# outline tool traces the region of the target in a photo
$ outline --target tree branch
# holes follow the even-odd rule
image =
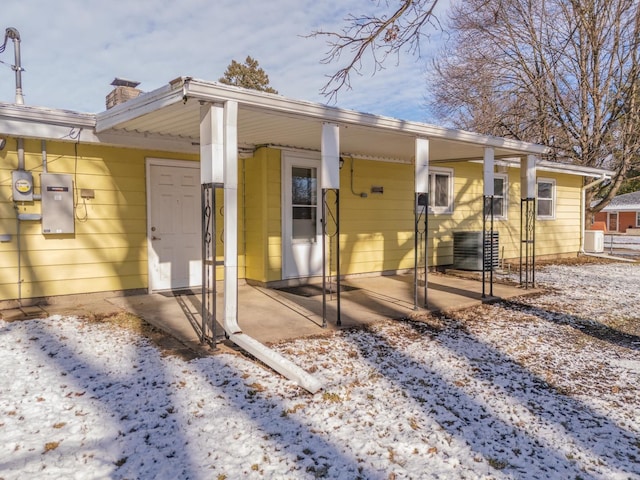
[[[387,58],[391,55],[398,55],[405,46],[411,54],[420,54],[420,41],[429,34],[424,31],[428,28],[440,29],[440,25],[433,12],[439,0],[401,0],[398,8],[391,8],[389,0],[385,0],[384,5],[391,10],[390,14],[355,15],[351,14],[345,19],[347,24],[340,32],[316,31],[306,37],[326,37],[329,49],[321,63],[328,64],[339,61],[347,53],[349,57],[345,65],[333,74],[320,91],[332,101],[335,100],[339,91],[343,88],[351,89],[351,76],[353,72],[360,74],[363,67],[363,58],[369,54],[373,61],[373,74],[382,69]],[[380,6],[381,2],[373,2]]]

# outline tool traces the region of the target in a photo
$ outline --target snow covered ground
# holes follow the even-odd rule
[[[188,361],[166,355],[143,337],[109,323],[59,317],[0,324],[0,478],[122,478],[137,479],[338,478],[344,479],[457,478],[640,479],[640,265],[625,264],[548,266],[537,273],[537,281],[554,288],[551,294],[463,311],[449,318],[424,317],[421,322],[393,321],[380,323],[366,331],[345,331],[322,338],[300,340],[276,346],[279,351],[322,379],[327,387],[313,396],[240,355],[228,353]]]

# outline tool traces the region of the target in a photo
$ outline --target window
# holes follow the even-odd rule
[[[636,214],[636,227],[639,228],[640,228],[640,212],[639,210]]]
[[[537,219],[555,219],[555,188],[556,184],[554,179],[537,179]]]
[[[442,168],[431,168],[429,174],[429,212],[437,214],[442,213],[453,213],[453,170]]]
[[[507,219],[508,201],[508,178],[506,174],[495,174],[494,179],[494,188],[493,207],[494,219]],[[487,213],[489,213],[489,209],[487,208]],[[489,207],[488,202],[487,207]]]
[[[292,180],[292,234],[293,242],[301,241],[314,243],[316,237],[317,211],[317,175],[316,168],[309,168],[293,166],[291,174]]]

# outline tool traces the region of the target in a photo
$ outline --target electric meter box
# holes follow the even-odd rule
[[[41,173],[41,180],[42,222],[42,231],[44,235],[53,234],[71,234],[75,233],[74,213],[73,190],[73,183],[72,176],[67,174],[61,174]]]
[[[29,202],[33,201],[33,177],[31,171],[19,170],[12,171],[12,178],[13,200],[16,202]]]

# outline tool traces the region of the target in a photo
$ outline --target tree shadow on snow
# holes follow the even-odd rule
[[[566,325],[594,338],[615,345],[637,351],[640,351],[640,336],[629,334],[616,329],[602,323],[594,319],[590,319],[529,305],[521,302],[504,300],[498,304],[503,308],[535,316],[546,321],[559,325]]]
[[[174,401],[180,390],[180,376],[166,371],[160,352],[145,340],[135,335],[131,336],[132,358],[115,358],[120,374],[112,374],[105,358],[114,358],[111,352],[98,352],[90,346],[71,348],[65,335],[46,321],[39,321],[36,334],[32,328],[29,341],[34,343],[40,354],[33,358],[35,366],[47,363],[64,376],[65,392],[77,402],[79,396],[90,404],[76,410],[75,416],[100,415],[98,420],[90,420],[88,425],[98,425],[99,432],[86,432],[81,442],[70,440],[78,436],[67,435],[53,451],[16,452],[8,461],[0,460],[0,471],[17,473],[24,464],[71,464],[82,461],[99,462],[102,474],[106,470],[109,478],[198,478],[206,470],[207,476],[222,472],[225,478],[233,478],[225,473],[225,462],[236,462],[248,445],[226,444],[221,441],[228,430],[224,418],[217,410],[218,400],[222,398],[229,415],[243,417],[257,446],[272,445],[265,450],[266,457],[276,451],[290,459],[292,477],[354,478],[369,479],[383,478],[380,473],[356,461],[346,449],[342,449],[306,425],[294,415],[287,415],[279,396],[269,397],[246,383],[242,372],[228,365],[220,357],[210,356],[184,363],[184,368],[203,380],[204,388],[192,394],[199,395],[187,407],[184,401]],[[192,426],[192,412],[183,411],[200,401],[199,409],[210,412],[206,425]],[[259,468],[270,472],[269,459],[263,459]],[[231,369],[227,379],[221,379],[219,372],[226,368]],[[245,476],[253,472],[254,465],[246,464]],[[39,386],[35,381],[34,391],[45,390],[45,385]],[[55,432],[64,438],[64,429]],[[188,438],[181,432],[189,428]],[[198,435],[205,439],[202,446]],[[88,468],[84,463],[78,469]],[[110,335],[106,328],[103,335]]]
[[[448,327],[441,330],[414,321],[403,321],[417,333],[418,339],[414,345],[415,350],[429,349],[429,344],[423,343],[426,336],[455,357],[462,359],[470,367],[464,370],[465,378],[453,381],[436,368],[429,368],[425,362],[416,360],[405,346],[394,345],[393,341],[373,331],[365,335],[349,334],[349,341],[359,348],[361,356],[388,381],[402,389],[421,406],[425,416],[435,420],[443,430],[464,444],[490,467],[519,478],[600,478],[601,474],[594,472],[592,476],[579,463],[580,458],[571,458],[564,447],[568,443],[588,459],[594,457],[614,471],[632,474],[640,457],[639,438],[617,426],[614,422],[580,402],[557,393],[544,381],[489,346],[459,329]],[[389,358],[398,359],[394,365],[389,362]],[[428,471],[428,459],[425,459],[425,471]],[[468,387],[479,383],[479,388]]]
[[[68,465],[73,469],[67,475],[76,476],[79,470],[86,469],[85,462],[96,462],[102,472],[107,469],[109,478],[192,478],[193,460],[184,446],[188,443],[182,435],[176,418],[168,381],[159,351],[142,340],[134,346],[134,355],[131,359],[117,358],[119,367],[125,367],[127,373],[112,376],[102,357],[103,353],[92,350],[90,345],[81,345],[76,352],[67,346],[67,337],[46,320],[32,320],[38,327],[30,330],[28,341],[38,346],[40,354],[29,358],[35,368],[54,367],[64,377],[63,392],[70,400],[67,406],[63,400],[55,406],[67,412],[74,410],[76,419],[100,414],[100,419],[90,419],[88,425],[82,425],[82,439],[77,441],[79,433],[62,429],[52,431],[51,438],[62,438],[55,450],[29,452],[25,455],[18,451],[7,461],[0,462],[0,471],[20,471],[21,466],[30,463],[51,463],[59,466]],[[53,387],[36,381],[32,384],[34,392],[42,397],[42,408],[47,410],[47,389]],[[77,425],[74,421],[64,422],[57,421],[74,429]],[[106,337],[111,332],[106,328],[103,333]],[[43,424],[42,429],[52,428],[47,424]],[[98,431],[87,430],[93,425]]]

